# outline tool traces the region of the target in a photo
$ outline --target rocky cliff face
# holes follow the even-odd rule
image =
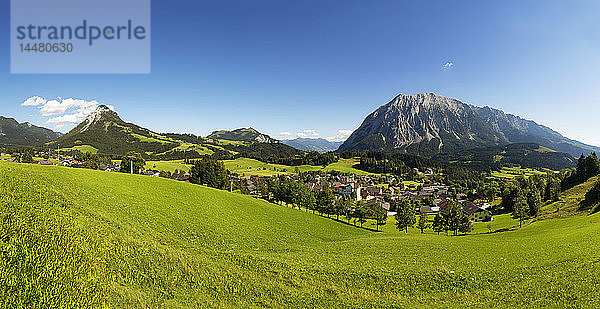
[[[448,98],[431,93],[412,95],[399,95],[387,104],[381,107],[366,117],[361,126],[355,130],[339,149],[341,151],[355,150],[353,151],[372,150],[376,148],[385,150],[402,149],[422,155],[426,155],[462,147],[483,146],[490,146],[509,142],[504,136],[487,125],[470,106],[457,100]]]
[[[429,156],[442,152],[454,152],[470,148],[503,145],[510,143],[536,143],[555,150],[577,155],[583,152],[588,153],[599,148],[568,139],[549,128],[490,107],[478,107],[466,104],[457,100],[430,93],[422,93],[413,95],[399,95],[391,101],[368,115],[361,125],[340,147],[337,151],[350,151],[381,150],[385,151],[402,150],[415,154]]]

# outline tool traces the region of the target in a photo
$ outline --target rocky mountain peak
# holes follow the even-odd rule
[[[448,148],[473,146],[488,146],[506,142],[503,136],[492,130],[468,105],[457,100],[431,93],[420,93],[412,95],[401,94],[366,117],[362,124],[346,141],[340,148],[341,151],[350,150],[371,150],[375,148],[391,150],[395,149],[412,150],[421,155],[427,155],[442,151]],[[422,146],[413,146],[418,144]]]
[[[122,121],[112,107],[105,105],[99,105],[93,112],[89,114],[81,125],[84,125],[79,132],[82,133],[89,129],[90,126],[96,123],[108,121],[113,121],[122,122]]]
[[[479,107],[464,103],[458,100],[431,93],[420,93],[412,95],[400,94],[367,116],[361,125],[340,147],[337,151],[352,151],[375,150],[395,151],[399,150],[427,156],[440,152],[449,152],[476,147],[502,145],[510,143],[536,143],[551,149],[576,155],[596,151],[600,148],[584,144],[567,138],[547,127],[488,106]]]

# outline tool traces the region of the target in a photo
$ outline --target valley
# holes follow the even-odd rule
[[[407,97],[402,95],[367,117],[363,123],[343,144],[315,139],[279,141],[252,128],[214,131],[206,137],[179,133],[159,133],[122,120],[112,107],[101,105],[68,133],[18,146],[12,142],[0,145],[0,201],[2,205],[0,232],[0,296],[7,307],[27,307],[42,303],[51,307],[322,307],[379,308],[412,307],[516,307],[587,306],[600,303],[594,287],[600,284],[597,243],[599,239],[600,163],[591,146],[565,139],[558,133],[496,110],[482,109],[430,93]],[[17,126],[13,128],[29,131],[30,125]],[[582,151],[577,160],[572,151]]]
[[[0,263],[4,303],[19,306],[41,301],[49,305],[86,304],[90,306],[167,306],[171,307],[258,306],[324,307],[343,305],[347,307],[448,306],[497,306],[500,301],[503,307],[589,306],[600,302],[593,286],[600,283],[597,246],[599,231],[598,214],[537,221],[515,231],[459,237],[440,236],[411,229],[408,233],[385,229],[380,234],[359,229],[299,210],[272,204],[241,195],[165,179],[89,170],[39,166],[0,162],[1,199],[11,217],[4,217],[2,247],[5,257]],[[45,264],[44,268],[31,273],[27,267],[13,268],[9,265],[28,265],[28,261]],[[38,291],[19,298],[13,291]]]

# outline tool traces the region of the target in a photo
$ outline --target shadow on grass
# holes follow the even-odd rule
[[[594,214],[600,211],[600,201],[598,200],[589,200],[585,199],[580,202],[579,203],[578,211],[590,211],[589,215]]]
[[[318,215],[318,216],[332,220],[343,224],[357,228],[363,229],[374,232],[384,232],[381,230],[373,229],[363,225],[362,227],[353,223],[346,221],[348,220],[345,221],[342,219],[331,217],[321,214],[314,213],[314,215]]]
[[[346,225],[374,232],[384,232],[381,230],[379,230],[371,228],[364,226],[357,225],[339,218],[327,216],[328,215],[320,213],[304,208],[292,207],[285,205],[280,204],[267,200],[263,200],[276,205],[290,208],[295,209],[318,216],[332,220]]]

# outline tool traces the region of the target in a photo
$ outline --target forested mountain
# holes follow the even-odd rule
[[[308,151],[326,152],[333,151],[337,150],[342,143],[343,142],[332,142],[322,138],[298,138],[289,140],[284,140],[281,142],[285,144],[301,150]]]
[[[304,157],[304,152],[283,144],[253,129],[241,129],[226,133],[222,131],[205,138],[191,134],[169,133],[157,133],[134,124],[123,121],[116,112],[105,106],[100,106],[76,127],[56,140],[48,143],[52,147],[60,145],[61,149],[83,149],[92,147],[102,154],[119,156],[131,151],[139,152],[147,159],[163,160],[196,158],[207,155],[222,159],[228,159],[241,156],[273,161],[283,158]],[[231,142],[236,137],[239,141]]]
[[[33,125],[28,122],[20,123],[12,118],[7,118],[0,116],[0,146],[17,147],[25,147],[38,146],[55,139],[61,136],[61,133],[55,132],[49,129]]]
[[[124,154],[129,151],[134,151],[142,153],[150,152],[155,153],[165,152],[180,145],[180,143],[174,140],[131,123],[127,123],[121,119],[117,113],[105,105],[101,105],[93,112],[81,123],[66,134],[56,140],[48,143],[52,145],[60,144],[61,148],[68,148],[76,146],[88,145],[97,149],[100,153],[117,155]]]
[[[279,141],[270,137],[269,135],[263,134],[252,128],[241,128],[232,131],[222,130],[211,133],[207,138],[212,139],[218,139],[234,141],[250,142],[271,143],[279,143]]]
[[[516,165],[529,168],[559,170],[567,168],[572,168],[576,166],[577,161],[574,157],[567,153],[553,151],[547,148],[534,143],[515,143],[502,146],[485,147],[468,149],[450,153],[439,153],[432,157],[435,160],[443,163],[468,167],[475,170],[488,171],[499,169],[501,166]]]
[[[338,151],[363,151],[368,150],[401,151],[426,156],[432,156],[438,153],[452,153],[472,148],[501,146],[513,143],[535,143],[551,149],[568,153],[574,156],[600,150],[600,148],[584,144],[567,138],[549,128],[490,107],[477,107],[449,98],[430,93],[422,93],[413,95],[399,95],[387,104],[379,108],[365,118],[363,122],[340,147]]]

